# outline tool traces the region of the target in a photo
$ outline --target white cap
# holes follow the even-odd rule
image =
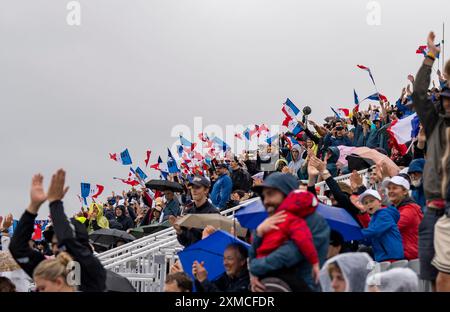
[[[252,176],[252,179],[258,179],[263,180],[264,176],[264,172],[260,172],[255,174]]]
[[[383,181],[382,186],[385,188],[391,183],[396,185],[404,187],[407,190],[411,189],[410,188],[410,183],[404,178],[400,176],[395,176],[390,179],[387,179]]]
[[[380,195],[377,191],[372,189],[369,189],[367,190],[359,196],[359,202],[363,203],[365,197],[370,196],[371,196],[381,201],[382,199]]]
[[[406,167],[399,172],[401,174],[408,174],[408,171],[409,167]]]

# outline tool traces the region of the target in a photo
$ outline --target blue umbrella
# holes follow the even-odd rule
[[[363,239],[361,228],[357,222],[353,218],[345,209],[329,206],[323,204],[319,204],[317,208],[317,213],[324,217],[327,221],[331,229],[332,229],[340,233],[343,237],[344,241],[359,240]]]
[[[265,220],[268,216],[268,214],[260,198],[244,206],[238,210],[235,214],[235,216],[238,220],[241,226],[250,229],[256,229],[259,224]]]
[[[232,243],[238,243],[250,249],[250,245],[236,238],[230,234],[221,230],[219,230],[206,238],[197,242],[189,246],[182,251],[178,253],[179,258],[186,273],[194,279],[192,272],[192,265],[195,260],[199,262],[204,261],[204,266],[208,273],[208,280],[213,281],[225,272],[223,264],[223,255],[227,246]]]

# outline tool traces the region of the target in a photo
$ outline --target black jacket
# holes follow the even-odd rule
[[[31,238],[34,231],[34,222],[37,215],[32,214],[26,210],[21,217],[18,223],[10,242],[9,249],[12,255],[16,261],[25,272],[32,278],[34,269],[42,261],[46,259],[43,254],[29,247],[28,243]]]
[[[247,171],[245,171],[241,168],[240,168],[236,170],[232,170],[231,175],[232,182],[233,184],[232,191],[238,190],[242,190],[247,193],[250,189],[251,185],[251,178]]]
[[[58,240],[58,246],[60,250],[66,251],[70,254],[72,258],[80,264],[81,284],[78,290],[86,292],[100,292],[105,290],[106,272],[99,260],[93,254],[88,241],[88,235],[84,227],[80,222],[78,228],[72,227],[63,210],[63,205],[61,201],[55,201],[50,204],[50,211],[52,218],[55,234]],[[37,216],[25,211],[21,218],[13,236],[9,247],[12,255],[24,271],[32,278],[35,267],[46,258],[40,253],[32,249],[28,246],[28,242],[31,237],[34,230],[34,221]]]
[[[64,209],[62,201],[55,201],[50,204],[50,212],[52,219],[56,236],[58,240],[58,245],[60,250],[65,250],[72,256],[75,261],[79,262],[81,271],[81,281],[80,290],[87,292],[98,292],[105,291],[106,287],[105,283],[106,279],[106,272],[98,258],[94,255],[90,246],[89,245],[87,231],[83,231],[83,239],[81,239],[80,235],[75,236],[74,232],[64,212]]]
[[[134,223],[132,219],[129,216],[125,215],[125,207],[123,206],[118,206],[118,208],[122,210],[122,215],[118,217],[115,218],[116,221],[122,225],[122,230],[125,231],[131,228],[134,228]]]
[[[217,279],[213,281],[206,280],[200,283],[198,280],[195,280],[195,285],[198,292],[250,292],[249,288],[250,280],[249,271],[245,269],[245,270],[241,272],[238,276],[234,278],[230,278],[225,272]]]
[[[193,228],[189,229],[182,227],[182,233],[176,236],[179,243],[185,247],[187,247],[202,239],[202,230]],[[186,213],[193,214],[217,213],[220,211],[216,207],[207,200],[202,206],[198,207],[195,206],[195,202],[193,205]]]

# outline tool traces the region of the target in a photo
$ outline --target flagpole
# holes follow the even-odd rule
[[[442,63],[441,70],[443,74],[444,71],[445,54],[444,48],[445,34],[445,24],[443,21],[443,26],[442,43],[441,41],[442,45]]]

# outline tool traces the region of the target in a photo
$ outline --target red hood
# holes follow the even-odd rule
[[[287,211],[299,217],[303,218],[315,212],[318,202],[317,198],[311,193],[306,191],[296,190],[288,195],[280,205],[275,212],[283,211]]]

